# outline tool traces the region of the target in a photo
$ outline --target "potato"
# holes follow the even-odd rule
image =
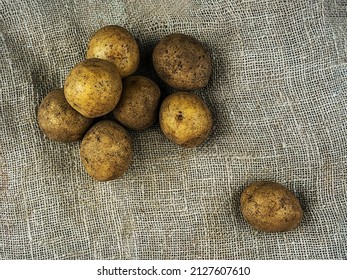
[[[175,92],[165,98],[160,108],[159,119],[161,129],[168,139],[179,145],[186,147],[194,147],[199,145],[207,139],[212,129],[212,115],[209,109],[202,99],[195,94],[187,92]]]
[[[122,90],[122,83],[121,78],[113,64],[105,60],[94,58],[92,59],[87,59],[77,64],[70,72],[65,81],[64,88],[65,96],[70,105],[82,115],[89,118],[94,118],[105,115],[113,110],[119,101]]]
[[[210,77],[212,69],[210,54],[199,41],[192,37],[182,34],[172,34],[165,37],[155,46],[152,57],[154,67],[158,75],[165,83],[174,88],[180,90],[195,90],[206,86]]]
[[[292,230],[298,227],[303,217],[303,212],[298,199],[294,195],[289,189],[278,183],[267,181],[256,181],[245,188],[241,195],[241,211],[245,219],[257,230],[267,232],[280,232]]]
[[[80,154],[83,165],[90,176],[99,181],[109,181],[121,177],[129,168],[132,158],[132,140],[130,135],[122,126],[111,120],[104,120],[97,123],[88,130],[82,141],[81,145]]]
[[[157,119],[158,113],[158,108],[160,97],[160,88],[151,80],[142,76],[130,76],[123,81],[123,89],[121,98],[115,109],[112,111],[116,120],[126,127],[135,130],[143,130],[148,128],[154,124]]]
[[[52,140],[62,142],[70,142],[80,140],[84,135],[92,123],[92,119],[83,116],[71,107],[64,97],[63,89],[59,88],[52,91],[45,96],[38,109],[38,115],[37,117],[39,126],[45,135]]]
[[[139,64],[140,58],[139,49],[137,43],[132,35],[125,29],[119,26],[114,25],[110,25],[102,28],[97,31],[91,38],[88,44],[86,58],[99,58],[107,60],[113,63],[116,67],[119,73],[122,78],[126,77],[134,73],[137,69]]]

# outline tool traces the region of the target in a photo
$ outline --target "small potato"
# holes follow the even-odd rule
[[[289,189],[275,182],[263,181],[257,181],[245,188],[241,195],[241,211],[245,219],[257,230],[267,232],[280,232],[292,230],[298,227],[303,217],[303,212],[298,199],[294,195]]]
[[[92,119],[84,117],[69,105],[64,96],[63,89],[56,89],[47,94],[42,101],[38,109],[38,123],[40,128],[47,137],[52,140],[62,142],[80,141],[92,123]]]
[[[117,104],[120,98],[122,90],[122,83],[121,78],[114,65],[107,61],[96,58],[91,59],[87,59],[77,64],[70,72],[65,81],[64,88],[65,96],[70,105],[82,115],[89,118],[94,118],[105,115],[113,110]]]
[[[95,179],[99,181],[108,181],[121,177],[128,169],[132,159],[132,140],[130,135],[122,126],[111,120],[103,120],[91,127],[84,137],[81,144],[80,154],[82,162],[88,174]]]
[[[200,97],[192,93],[186,92],[176,92],[166,97],[161,105],[159,115],[159,120],[161,129],[168,139],[179,145],[186,147],[194,147],[199,145],[207,139],[212,129],[212,116],[210,111],[207,106]]]
[[[160,88],[151,80],[142,76],[130,76],[123,81],[123,89],[121,98],[115,109],[112,111],[116,120],[126,127],[135,130],[143,130],[148,128],[154,124],[157,119],[160,96]]]
[[[102,28],[97,31],[91,38],[88,45],[86,58],[99,58],[107,60],[113,63],[116,67],[119,73],[122,78],[126,77],[134,73],[137,69],[139,64],[140,58],[139,49],[137,43],[132,35],[127,30],[122,27],[114,25],[110,25]]]
[[[159,76],[165,83],[174,88],[180,90],[195,90],[206,86],[211,75],[212,69],[211,58],[209,53],[198,40],[190,36],[182,34],[172,34],[165,37],[155,46],[152,57],[155,70]]]

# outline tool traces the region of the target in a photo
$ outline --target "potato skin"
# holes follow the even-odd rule
[[[95,179],[99,181],[109,181],[121,177],[129,168],[132,158],[132,140],[130,135],[122,126],[111,120],[105,120],[97,123],[91,127],[84,137],[81,144],[80,154],[82,162],[88,174]]]
[[[45,135],[52,140],[62,142],[71,142],[80,140],[84,135],[92,123],[92,119],[85,117],[72,108],[66,100],[64,94],[63,89],[59,88],[53,90],[46,95],[39,106],[37,118],[39,126]]]
[[[160,89],[153,81],[148,78],[141,76],[131,76],[123,80],[123,89],[121,98],[115,109],[113,110],[113,114],[116,120],[126,127],[135,130],[143,130],[148,128],[154,124],[157,119],[160,96]]]
[[[175,92],[165,98],[161,105],[159,115],[159,120],[161,129],[167,138],[179,145],[190,148],[198,146],[208,138],[212,128],[212,115],[209,109],[202,99],[195,94],[188,92]]]
[[[86,58],[91,58],[95,57],[107,60],[113,63],[116,67],[121,77],[124,78],[134,73],[137,69],[139,64],[140,58],[139,48],[136,41],[130,32],[122,27],[115,25],[110,25],[102,28],[96,31],[91,38],[88,44]]]
[[[184,34],[175,33],[162,38],[159,43],[155,46],[152,57],[154,67],[158,75],[165,83],[174,88],[180,90],[195,90],[206,86],[211,75],[212,69],[212,65],[210,54],[199,41],[192,37]]]
[[[245,219],[257,230],[267,232],[280,232],[292,230],[298,227],[303,217],[303,212],[298,199],[294,195],[289,189],[278,183],[267,181],[255,181],[245,188],[241,195],[241,211]]]
[[[105,115],[113,110],[117,104],[120,98],[122,89],[122,83],[121,78],[114,65],[107,61],[96,58],[91,59],[87,59],[74,66],[67,77],[64,84],[64,90],[66,99],[72,107],[85,117],[94,118]]]

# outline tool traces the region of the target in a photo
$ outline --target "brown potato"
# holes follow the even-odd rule
[[[198,40],[190,36],[182,34],[172,34],[165,37],[158,43],[154,49],[152,58],[154,67],[158,75],[165,83],[174,88],[180,90],[195,90],[206,86],[211,75],[212,69],[211,58],[209,53]]]
[[[82,162],[88,174],[95,179],[99,181],[109,181],[121,177],[129,168],[132,158],[132,140],[130,135],[122,126],[111,120],[103,120],[91,127],[84,137],[81,144],[80,154]]]
[[[69,105],[64,96],[63,89],[56,89],[47,94],[42,101],[38,109],[38,123],[40,128],[47,137],[52,140],[62,142],[80,141],[92,123],[92,119],[84,117]]]
[[[112,111],[116,120],[126,127],[135,130],[143,130],[148,128],[154,124],[157,119],[160,96],[160,88],[151,80],[142,76],[130,76],[123,81],[123,89],[121,98],[115,109]]]
[[[298,199],[294,195],[289,189],[275,182],[263,181],[257,181],[245,188],[241,195],[241,211],[244,217],[255,229],[266,232],[279,232],[292,230],[298,227],[303,217],[303,212]]]
[[[86,58],[99,58],[107,60],[113,63],[116,67],[119,73],[122,78],[126,77],[134,73],[137,69],[139,64],[140,58],[139,49],[137,43],[132,34],[122,27],[114,25],[110,25],[102,28],[97,31],[91,38],[88,45],[87,50]]]
[[[90,118],[94,118],[105,115],[113,110],[117,104],[120,98],[122,89],[122,81],[114,65],[107,61],[96,58],[91,59],[87,59],[77,64],[70,72],[65,81],[64,88],[65,96],[70,105],[76,110],[84,116]]]
[[[161,129],[166,136],[168,138],[176,144],[186,147],[194,147],[199,145],[207,139],[212,129],[212,116],[210,110],[200,97],[195,94],[187,92],[176,92],[166,97],[161,105],[159,115],[159,120]]]

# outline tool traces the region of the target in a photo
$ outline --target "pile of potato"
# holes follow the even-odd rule
[[[131,137],[127,130],[144,130],[151,126],[159,119],[161,129],[166,136],[175,143],[186,147],[194,147],[199,145],[208,138],[212,127],[212,115],[205,103],[195,94],[190,91],[206,86],[211,74],[211,58],[209,53],[200,42],[189,36],[182,34],[172,34],[165,37],[158,43],[153,52],[153,65],[158,75],[164,82],[178,91],[166,97],[160,105],[161,93],[159,87],[150,79],[143,76],[133,75],[139,66],[140,54],[138,45],[132,34],[122,27],[114,25],[110,25],[102,28],[95,32],[89,41],[86,54],[86,59],[74,66],[66,78],[63,89],[56,89],[49,93],[43,100],[38,109],[38,124],[46,136],[52,140],[66,142],[82,140],[80,154],[83,165],[90,176],[99,181],[106,181],[115,179],[123,175],[128,169],[131,162],[133,153]],[[114,117],[110,120],[99,118],[106,115]]]
[[[85,60],[74,66],[66,78],[63,89],[54,89],[42,101],[38,110],[38,125],[49,139],[62,142],[68,142],[82,140],[80,151],[81,160],[88,174],[98,181],[107,181],[121,177],[129,168],[133,155],[132,139],[127,130],[143,130],[149,128],[159,119],[160,127],[165,136],[173,142],[184,147],[197,147],[209,137],[212,127],[212,114],[202,99],[191,91],[205,87],[211,75],[212,67],[210,54],[198,40],[183,34],[171,34],[161,39],[154,49],[152,57],[154,69],[162,80],[177,91],[169,95],[160,103],[161,95],[159,87],[150,79],[143,76],[133,75],[139,66],[140,58],[139,48],[133,36],[124,28],[111,24],[98,30],[89,41]],[[258,230],[267,231],[284,231],[296,228],[302,219],[302,210],[296,197],[286,188],[274,182],[256,182],[246,188],[241,196],[241,211],[246,220]],[[106,115],[113,119],[100,118]]]

